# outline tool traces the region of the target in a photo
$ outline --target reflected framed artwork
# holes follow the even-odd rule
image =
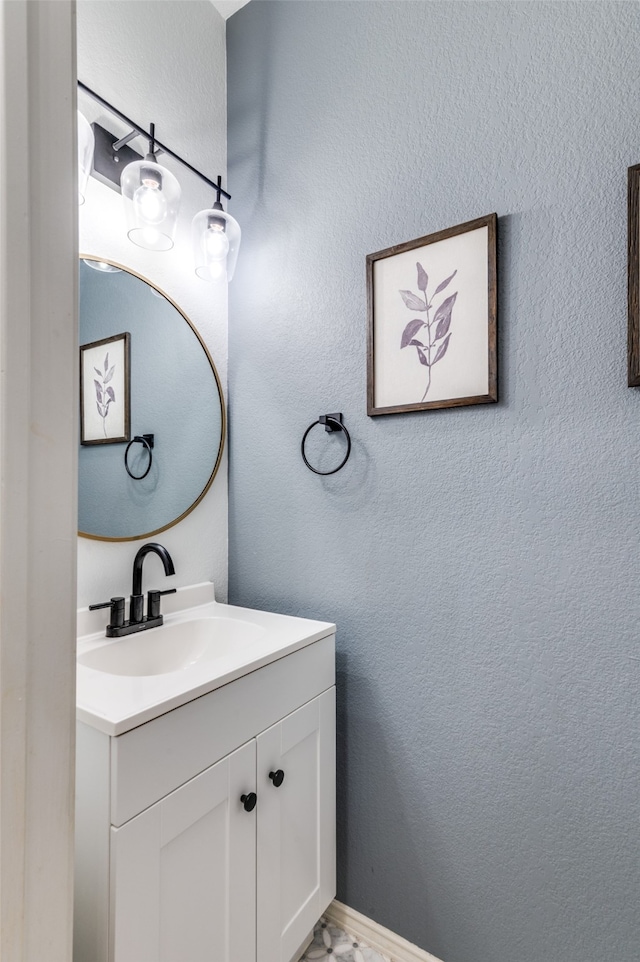
[[[126,442],[130,440],[130,334],[126,332],[80,346],[80,391],[81,445],[88,445]]]
[[[628,387],[640,386],[640,210],[640,164],[628,168]]]
[[[497,367],[497,277],[496,256],[497,214],[493,214],[368,255],[367,262],[368,337],[367,412],[369,416],[419,411],[494,402],[498,400]]]

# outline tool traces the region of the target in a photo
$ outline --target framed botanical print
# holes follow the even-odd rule
[[[493,214],[377,252],[367,256],[368,340],[368,371],[367,412],[370,416],[463,406],[497,401],[497,286],[496,253],[497,215]]]
[[[628,168],[628,386],[640,386],[640,216],[639,212],[640,198],[640,164]]]
[[[81,444],[88,445],[126,442],[130,440],[130,334],[127,332],[80,346],[80,388]]]

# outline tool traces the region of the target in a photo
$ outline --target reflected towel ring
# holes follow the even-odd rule
[[[153,460],[152,450],[154,446],[154,434],[147,434],[140,436],[141,435],[134,436],[127,446],[124,456],[124,460],[125,468],[129,476],[134,480],[141,480],[147,476],[151,468]],[[140,442],[146,449],[149,455],[149,459],[147,467],[143,474],[137,476],[132,473],[128,464],[128,454],[131,447],[135,442]]]
[[[312,423],[305,432],[301,444],[301,452],[304,463],[311,471],[319,475],[330,475],[342,469],[346,463],[350,455],[351,449],[351,439],[348,431],[346,427],[343,423],[343,417],[342,413],[321,415],[318,420]],[[345,457],[337,467],[329,471],[322,471],[318,470],[311,465],[307,459],[305,452],[305,445],[306,439],[312,429],[319,424],[324,425],[327,432],[333,433],[340,430],[345,434],[347,442],[347,449]]]

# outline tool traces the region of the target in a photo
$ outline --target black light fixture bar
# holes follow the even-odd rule
[[[129,144],[131,140],[135,139],[139,134],[137,130],[132,130],[114,143],[113,146],[113,150],[117,152],[123,147]]]
[[[221,176],[217,178],[219,182],[215,183],[186,161],[152,136],[151,132],[138,125],[81,81],[78,79],[78,88],[87,94],[98,103],[104,107],[139,134],[154,142],[157,148],[162,151],[192,172],[220,195],[221,193],[227,200],[232,196],[220,187]],[[128,136],[117,143],[121,144],[127,142]]]

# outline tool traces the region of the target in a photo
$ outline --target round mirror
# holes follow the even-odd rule
[[[118,264],[92,257],[81,257],[79,276],[80,367],[79,535],[100,540],[123,541],[149,537],[179,522],[199,503],[213,481],[222,457],[226,427],[224,400],[218,375],[208,350],[191,322],[171,299],[152,284]]]

